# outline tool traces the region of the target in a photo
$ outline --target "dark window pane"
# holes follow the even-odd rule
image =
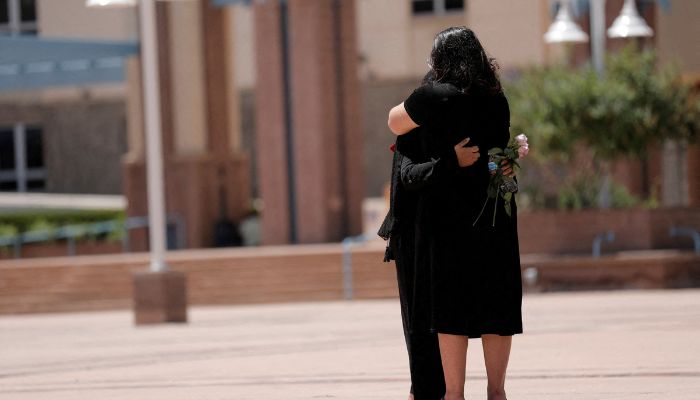
[[[0,24],[7,23],[9,23],[9,15],[8,0],[0,0]]]
[[[464,0],[445,0],[445,8],[447,11],[454,10],[463,10],[464,8]]]
[[[429,13],[434,11],[434,7],[433,0],[413,0],[412,4],[413,6],[413,12],[414,14],[423,13]]]
[[[13,128],[4,127],[0,127],[0,170],[14,170],[15,166],[14,141]]]
[[[21,0],[21,21],[26,22],[36,21],[36,4],[35,0]]]
[[[26,152],[27,168],[41,168],[44,166],[43,155],[43,141],[41,128],[37,127],[27,127],[26,132]]]
[[[45,180],[41,179],[39,180],[28,180],[27,183],[27,191],[36,191],[34,192],[43,191],[45,188]]]
[[[0,182],[0,191],[5,191],[5,192],[9,191],[16,192],[17,190],[17,182],[15,181],[9,181],[5,182]]]

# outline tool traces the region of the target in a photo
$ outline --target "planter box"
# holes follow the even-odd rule
[[[607,231],[613,231],[616,239],[611,243],[603,242],[603,253],[633,250],[666,249],[693,249],[693,241],[687,237],[671,237],[669,231],[674,226],[691,228],[700,230],[700,208],[675,208],[648,210],[643,209],[619,210],[551,211],[520,213],[518,217],[520,248],[521,254],[591,254],[592,244],[596,236]]]

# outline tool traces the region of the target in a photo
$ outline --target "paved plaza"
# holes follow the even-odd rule
[[[134,327],[129,311],[39,315],[0,316],[0,400],[47,399],[86,399],[91,400],[128,399],[170,400],[241,399],[271,400],[322,399],[405,399],[409,386],[406,354],[401,328],[397,299],[209,307],[191,307],[189,324]],[[644,399],[700,400],[700,289],[594,292],[527,294],[524,299],[524,334],[515,336],[506,389],[511,400]],[[469,340],[466,399],[485,399],[485,376],[480,340]]]

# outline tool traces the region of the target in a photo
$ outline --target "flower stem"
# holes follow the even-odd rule
[[[488,202],[489,196],[488,198],[488,194],[487,196],[481,210],[479,214],[475,220],[473,224],[474,227],[482,215]]]
[[[499,195],[497,194],[495,198],[494,207],[494,211],[492,223],[492,227],[495,227],[495,223],[497,207],[497,203]]]

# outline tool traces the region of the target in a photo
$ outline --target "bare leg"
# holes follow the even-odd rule
[[[466,368],[466,360],[468,341],[468,336],[438,333],[439,344],[446,385],[446,389],[445,400],[464,400],[464,391]]]
[[[494,334],[486,334],[482,336],[482,343],[488,382],[487,391],[487,400],[506,400],[505,385],[506,370],[508,363],[512,340],[512,336],[502,336]]]

